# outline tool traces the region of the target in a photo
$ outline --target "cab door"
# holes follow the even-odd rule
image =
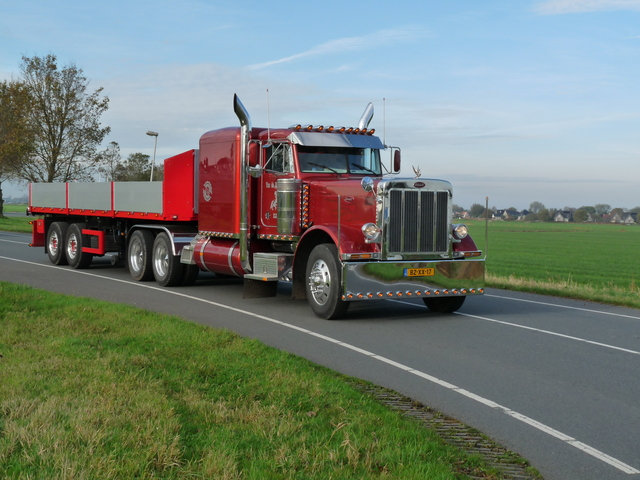
[[[261,165],[263,169],[263,173],[260,178],[261,193],[260,198],[259,205],[261,233],[270,234],[277,234],[277,180],[281,178],[292,178],[294,174],[293,156],[290,143],[285,142],[272,142],[261,146]]]

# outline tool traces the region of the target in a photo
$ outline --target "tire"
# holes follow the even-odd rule
[[[306,271],[306,291],[309,304],[312,310],[318,317],[330,320],[342,317],[348,309],[349,303],[342,300],[341,296],[341,270],[338,258],[338,250],[334,244],[320,244],[313,249],[308,259]]]
[[[455,297],[427,298],[423,298],[424,303],[431,311],[439,313],[452,313],[458,310],[463,304],[466,298],[465,296],[457,296]]]
[[[47,233],[47,238],[46,242],[47,246],[47,253],[50,260],[54,265],[67,265],[67,259],[64,252],[65,240],[67,236],[68,226],[67,222],[52,222]]]
[[[74,223],[69,226],[65,242],[65,255],[70,266],[75,269],[85,269],[89,267],[93,258],[93,254],[85,252],[83,252],[83,247],[90,246],[90,239],[88,235],[83,235],[81,230],[87,227],[84,223]]]
[[[152,261],[153,267],[153,274],[157,283],[161,286],[176,286],[181,284],[183,272],[183,264],[180,263],[180,256],[173,255],[171,240],[164,231],[156,236],[153,246],[153,257]]]
[[[137,281],[148,281],[153,279],[152,256],[154,237],[152,233],[148,230],[143,229],[134,231],[129,240],[127,255],[127,263],[131,277]]]
[[[182,264],[183,270],[182,276],[180,284],[182,286],[190,286],[194,284],[199,274],[200,270],[197,265]]]

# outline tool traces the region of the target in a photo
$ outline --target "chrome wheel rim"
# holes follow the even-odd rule
[[[48,248],[51,255],[55,257],[58,253],[59,243],[59,239],[57,233],[58,232],[52,232],[49,239],[49,243]]]
[[[169,262],[169,252],[166,245],[163,243],[158,243],[154,250],[154,266],[155,270],[159,277],[163,278],[167,275]]]
[[[143,251],[141,242],[137,240],[134,240],[130,247],[130,261],[131,269],[136,272],[140,272],[142,268],[143,262]]]
[[[324,260],[320,259],[314,263],[309,275],[309,279],[308,280],[311,294],[315,302],[320,305],[323,305],[327,303],[330,297],[331,283],[331,276],[329,268],[327,264]]]
[[[68,240],[67,247],[67,254],[69,258],[69,259],[73,259],[76,257],[77,253],[77,248],[78,244],[77,239],[75,233],[71,233]]]

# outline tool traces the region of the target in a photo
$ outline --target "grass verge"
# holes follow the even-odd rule
[[[31,233],[32,228],[29,222],[33,220],[36,217],[14,216],[5,216],[0,218],[0,230],[24,233]],[[10,205],[4,204],[3,209],[4,213],[25,213],[27,206],[25,205],[16,205],[12,204]]]
[[[634,253],[640,239],[640,227],[636,225],[553,223],[501,222],[489,222],[489,233],[486,286],[490,287],[592,301],[636,308],[640,308],[640,292],[636,280],[640,267],[640,257]],[[469,225],[472,234],[481,250],[485,245],[485,222],[470,221]]]
[[[444,443],[435,433],[389,409],[349,385],[344,377],[304,360],[237,335],[126,306],[56,294],[0,281],[0,469],[6,478],[40,478],[63,479],[105,478],[328,479],[441,479],[464,478],[463,471],[485,476],[495,475],[475,459]]]

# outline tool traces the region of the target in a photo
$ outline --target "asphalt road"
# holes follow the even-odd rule
[[[152,283],[133,283],[124,268],[112,267],[106,259],[96,259],[88,271],[51,266],[42,248],[28,248],[29,235],[0,232],[0,280],[21,283],[52,291],[131,304],[152,310],[179,315],[186,319],[215,327],[227,328],[341,372],[391,388],[470,425],[528,459],[548,480],[640,479],[640,311],[589,303],[489,289],[484,297],[470,297],[460,311],[450,315],[429,313],[420,300],[360,302],[352,305],[347,320],[327,321],[316,318],[304,301],[291,301],[289,285],[282,285],[276,298],[243,300],[241,281],[202,275],[194,287],[163,289]]]

